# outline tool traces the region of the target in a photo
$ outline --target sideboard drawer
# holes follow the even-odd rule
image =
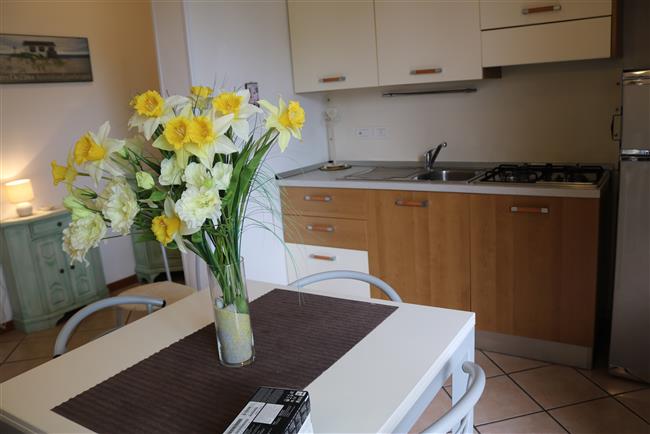
[[[281,192],[283,213],[289,215],[319,216],[365,220],[367,218],[368,202],[367,190],[328,188],[288,187],[282,187]]]
[[[322,217],[298,216],[294,216],[284,215],[284,238],[287,243],[294,243],[344,248],[348,249],[367,250],[367,229],[365,221],[346,219],[341,219]]]
[[[344,270],[361,272],[367,274],[369,269],[367,251],[345,249],[299,244],[287,243],[286,248],[287,273],[290,283],[300,278],[322,272]],[[309,288],[321,290],[328,295],[350,295],[362,298],[370,298],[370,288],[367,283],[349,279],[336,279],[316,283],[308,286]]]
[[[63,214],[50,219],[35,222],[29,225],[31,234],[33,238],[36,238],[52,234],[59,233],[68,225],[69,221],[69,217],[67,214]]]

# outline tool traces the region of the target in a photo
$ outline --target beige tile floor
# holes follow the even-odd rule
[[[604,370],[583,370],[485,351],[476,350],[475,360],[483,367],[488,377],[484,393],[475,410],[475,432],[482,434],[487,433],[557,433],[650,434],[650,385],[634,382],[611,376]],[[17,331],[0,333],[0,383],[50,360],[55,339],[60,327],[27,335]],[[115,310],[104,310],[86,319],[72,336],[69,347],[74,349],[115,327]],[[436,397],[412,431],[419,432],[450,408],[451,404],[449,383]],[[131,314],[126,321],[131,322],[141,318],[142,314]]]
[[[650,434],[650,384],[634,382],[610,375],[605,369],[584,370],[486,351],[476,350],[475,359],[484,370],[487,377],[485,390],[475,409],[475,431],[481,434],[552,433],[599,434]],[[451,387],[448,382],[424,413],[412,432],[420,432],[451,407]]]

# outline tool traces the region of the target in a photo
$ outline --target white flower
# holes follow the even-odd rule
[[[84,262],[86,253],[90,248],[98,246],[100,241],[105,235],[107,228],[103,218],[98,213],[92,213],[91,215],[87,215],[72,221],[68,227],[63,230],[63,250],[71,257],[72,261]]]
[[[188,164],[188,165],[184,172],[184,179],[189,187],[190,186],[200,188],[216,188],[219,190],[227,190],[233,170],[233,165],[218,162],[209,170],[203,165],[195,162]]]
[[[101,195],[102,200],[100,202],[102,212],[105,218],[111,222],[111,228],[122,235],[128,235],[135,217],[139,211],[136,195],[123,177],[116,177],[105,188]]]
[[[231,164],[227,164],[219,162],[217,162],[212,169],[211,172],[214,184],[215,187],[221,190],[226,190],[229,185],[233,170],[233,166]]]
[[[145,190],[149,190],[153,188],[155,184],[155,182],[151,174],[147,172],[141,171],[140,171],[136,173],[136,179],[138,187],[139,187]]]
[[[249,133],[249,125],[248,118],[254,114],[263,112],[257,107],[249,103],[250,97],[250,93],[248,89],[242,89],[235,92],[223,92],[213,98],[212,102],[213,110],[215,117],[224,116],[231,114],[233,115],[230,124],[235,135],[244,140],[248,139]]]
[[[200,228],[207,219],[211,219],[216,226],[221,215],[221,200],[219,194],[219,190],[215,188],[189,186],[182,194],[180,200],[176,201],[175,210],[181,221],[189,227],[196,228]]]
[[[108,121],[101,125],[97,133],[89,132],[80,138],[76,143],[73,150],[74,160],[77,165],[87,170],[97,185],[103,173],[105,171],[115,176],[122,175],[123,171],[119,165],[112,160],[113,153],[120,155],[125,144],[125,140],[119,140],[107,137],[110,131],[110,125]]]
[[[75,220],[95,214],[95,212],[91,210],[85,202],[78,198],[74,194],[70,194],[64,198],[63,203],[65,207],[71,214],[72,220]]]
[[[204,165],[197,163],[193,162],[188,164],[184,172],[184,179],[188,186],[199,187],[210,187],[211,176]]]
[[[169,185],[180,185],[182,182],[183,169],[177,163],[177,159],[175,155],[167,159],[163,159],[161,162],[161,173],[159,177],[159,183],[164,186]]]

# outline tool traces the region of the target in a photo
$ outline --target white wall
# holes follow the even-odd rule
[[[489,162],[503,161],[584,162],[616,162],[618,145],[610,139],[610,120],[615,108],[620,104],[620,88],[616,85],[620,74],[619,62],[615,60],[600,60],[503,68],[503,78],[489,79],[473,83],[454,83],[446,87],[476,85],[478,93],[411,96],[387,98],[381,96],[383,89],[370,89],[329,92],[330,106],[338,108],[340,116],[334,127],[337,158],[343,160],[390,160],[413,161],[421,158],[422,153],[439,142],[446,141],[450,144],[439,156],[439,161],[466,161]],[[387,138],[380,140],[359,138],[354,134],[355,128],[376,127],[387,127]]]
[[[187,94],[191,85],[190,72],[183,4],[181,0],[174,1],[152,1],[152,14],[155,33],[160,83],[160,91],[162,95]]]
[[[156,62],[150,6],[148,2],[67,2],[57,1],[41,2],[1,1],[0,28],[6,33],[88,37],[94,81],[86,83],[56,83],[0,85],[0,182],[18,178],[32,178],[35,196],[34,206],[59,205],[67,191],[62,185],[54,187],[51,180],[50,160],[64,162],[69,149],[81,135],[90,129],[95,129],[105,121],[110,120],[112,127],[111,135],[115,137],[125,136],[127,121],[131,113],[129,102],[133,95],[143,89],[158,87]],[[107,282],[112,282],[134,274],[134,261],[130,238],[124,237],[102,242],[101,252]],[[15,207],[3,200],[0,205],[1,217],[13,216]]]
[[[218,87],[230,88],[243,86],[246,81],[258,81],[261,97],[275,102],[280,95],[286,100],[298,99],[306,110],[307,121],[303,133],[303,141],[292,140],[287,151],[281,154],[277,148],[270,152],[267,162],[267,169],[277,172],[324,161],[327,157],[326,135],[323,114],[325,106],[325,95],[294,95],[293,90],[287,12],[285,1],[248,1],[226,2],[218,1],[184,2],[189,49],[192,84],[212,85],[216,83]],[[243,248],[248,278],[281,283],[287,282],[283,246],[274,235],[260,229],[249,228],[244,235]],[[281,224],[280,218],[260,209],[252,209],[255,218],[264,220],[267,225]],[[274,191],[274,206],[279,209],[278,191]],[[282,232],[278,229],[277,236],[282,237]]]

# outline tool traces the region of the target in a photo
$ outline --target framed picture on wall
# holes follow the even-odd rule
[[[83,37],[66,37],[6,34],[0,33],[0,83],[4,84],[21,83],[74,82],[84,82],[93,81],[89,49],[88,39]]]

